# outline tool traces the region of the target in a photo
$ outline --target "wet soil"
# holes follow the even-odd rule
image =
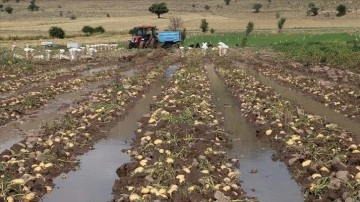
[[[90,89],[82,100],[75,105],[68,103],[59,108],[66,112],[59,120],[46,122],[38,131],[34,132],[6,149],[1,148],[0,155],[1,202],[12,198],[16,201],[22,201],[27,198],[31,201],[41,201],[43,196],[52,191],[56,201],[61,198],[62,192],[57,193],[56,186],[63,187],[73,179],[84,186],[81,197],[74,200],[90,200],[86,197],[86,191],[93,190],[97,187],[99,192],[104,192],[90,176],[74,172],[82,166],[97,168],[101,177],[100,165],[95,166],[97,156],[107,155],[101,147],[108,147],[110,153],[119,157],[119,161],[108,159],[113,169],[111,176],[117,178],[112,186],[113,201],[134,201],[138,200],[153,201],[256,201],[262,198],[261,194],[280,195],[291,189],[258,189],[246,182],[252,182],[251,175],[259,176],[258,181],[274,180],[277,174],[288,171],[300,186],[304,201],[358,201],[360,196],[359,171],[360,173],[359,143],[352,132],[340,124],[336,124],[293,101],[286,98],[259,79],[238,67],[239,61],[259,73],[276,80],[281,85],[303,93],[308,92],[309,99],[319,101],[333,109],[336,96],[323,97],[333,91],[346,98],[342,105],[348,106],[345,114],[353,121],[357,121],[356,107],[360,105],[348,97],[358,93],[357,73],[333,71],[320,79],[337,82],[332,89],[328,87],[333,85],[313,78],[324,73],[317,68],[304,71],[295,63],[284,62],[281,66],[276,58],[264,56],[233,50],[225,57],[220,57],[213,53],[209,53],[204,61],[201,53],[193,52],[181,59],[178,53],[172,55],[167,51],[141,51],[122,55],[113,60],[114,64],[121,63],[130,68],[134,66],[144,70],[132,76],[116,74],[103,78],[111,85],[99,86],[101,90]],[[255,130],[249,141],[258,145],[256,151],[236,149],[247,143],[225,130],[226,126],[225,119],[213,103],[210,83],[203,68],[210,60],[238,105],[242,114]],[[150,107],[150,113],[143,115],[135,132],[125,135],[128,142],[111,140],[114,136],[109,133],[118,123],[126,118],[130,111],[142,97],[172,64],[181,64],[182,69],[174,69],[174,74]],[[269,161],[270,155],[267,144],[275,151],[272,159],[280,163],[269,162],[274,168],[262,168],[263,164],[247,164],[246,156],[256,155],[259,162]],[[320,90],[305,91],[320,83]],[[350,86],[341,92],[336,85]],[[294,78],[301,78],[300,82],[284,82]],[[249,178],[241,178],[241,172],[248,172]],[[75,198],[79,195],[69,192],[65,193]],[[265,175],[267,170],[274,170],[273,174]],[[286,184],[292,181],[287,177]],[[119,148],[126,148],[121,153]],[[299,88],[300,83],[306,87]],[[258,59],[264,62],[255,63]],[[274,182],[274,186],[282,187]],[[294,64],[290,67],[285,63]],[[295,196],[291,201],[298,200]]]

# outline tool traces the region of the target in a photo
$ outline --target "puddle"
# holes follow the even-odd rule
[[[40,108],[38,112],[25,117],[18,121],[11,122],[5,125],[0,127],[0,152],[10,147],[14,144],[24,139],[24,135],[20,135],[24,130],[27,133],[36,133],[40,130],[41,125],[52,120],[55,120],[63,116],[69,107],[75,107],[76,101],[81,99],[85,95],[91,92],[99,90],[100,86],[109,82],[107,81],[99,81],[101,82],[92,83],[78,91],[69,93],[62,94],[57,96],[42,107]]]
[[[233,145],[230,155],[236,156],[239,160],[241,173],[240,178],[242,182],[242,188],[246,191],[248,196],[255,196],[259,201],[274,202],[288,201],[295,202],[303,202],[304,200],[299,186],[291,177],[284,163],[277,161],[278,162],[273,161],[271,157],[274,152],[267,144],[261,142],[256,136],[255,129],[248,125],[245,118],[243,117],[237,102],[228,94],[226,89],[222,82],[215,73],[213,67],[209,65],[206,67],[209,77],[214,100],[217,110],[223,113],[225,120],[224,129],[232,133]],[[256,169],[256,173],[250,173],[250,171]]]
[[[285,87],[278,84],[273,80],[266,77],[245,66],[239,66],[244,69],[247,73],[252,76],[257,80],[266,85],[272,88],[277,92],[281,94],[281,96],[285,98],[290,100],[299,105],[306,111],[318,116],[325,117],[329,122],[337,124],[340,127],[352,133],[357,140],[360,141],[360,124],[355,122],[341,114],[336,112],[328,107],[303,95],[295,90],[290,89]]]
[[[101,67],[98,67],[92,68],[88,70],[84,71],[78,74],[83,77],[89,76],[93,76],[95,74],[99,72],[106,71],[111,69],[115,69],[119,67],[117,66],[105,66]]]
[[[169,66],[169,67],[165,73],[164,76],[166,78],[170,78],[173,74],[179,67],[179,65],[171,65],[173,66]]]
[[[134,132],[138,127],[138,122],[142,117],[145,114],[150,112],[150,104],[154,102],[152,97],[160,94],[162,90],[161,86],[165,84],[165,80],[161,80],[151,88],[149,92],[145,94],[145,97],[138,101],[133,109],[132,108],[126,118],[109,130],[106,140],[103,140],[95,144],[94,150],[90,151],[85,155],[80,157],[80,167],[75,171],[68,172],[66,179],[62,179],[61,176],[55,178],[54,182],[56,188],[50,193],[44,196],[42,201],[47,202],[53,202],[74,201],[78,202],[99,201],[110,201],[113,199],[112,192],[112,188],[116,179],[118,179],[116,173],[116,169],[122,165],[129,162],[130,160],[129,156],[121,151],[124,149],[129,149],[131,140],[134,136]],[[164,78],[170,77],[175,70],[171,73],[164,75]]]

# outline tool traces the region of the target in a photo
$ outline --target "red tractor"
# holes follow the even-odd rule
[[[158,48],[159,44],[159,43],[156,32],[156,27],[154,26],[137,26],[139,27],[134,27],[131,32],[132,32],[132,40],[129,40],[127,46],[128,49],[135,48]]]

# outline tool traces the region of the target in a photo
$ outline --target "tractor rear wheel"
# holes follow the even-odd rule
[[[156,49],[159,48],[160,45],[156,39],[152,39],[150,42],[150,48]]]

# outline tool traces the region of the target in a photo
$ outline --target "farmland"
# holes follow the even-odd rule
[[[147,10],[152,1],[42,1],[38,0],[39,12],[28,12],[26,1],[5,1],[3,5],[10,5],[15,9],[12,14],[0,13],[0,53],[0,201],[211,201],[318,201],[360,201],[360,57],[358,25],[358,2],[347,3],[349,11],[344,17],[336,17],[333,12],[340,1],[314,1],[320,8],[320,16],[305,16],[310,1],[263,1],[260,13],[253,13],[253,1],[231,1],[228,7],[224,1],[168,1],[170,12],[159,19]],[[125,49],[124,44],[130,37],[128,30],[139,24],[155,25],[161,30],[167,29],[170,17],[180,16],[189,32],[182,46],[205,42],[215,45],[204,52],[201,48],[170,49]],[[76,59],[69,60],[66,43],[76,42],[96,48],[96,54],[89,56],[85,47]],[[68,35],[63,39],[50,38],[47,32],[50,26],[61,26]],[[105,33],[86,36],[80,29],[86,25],[105,27]],[[255,29],[249,36],[246,47],[240,47],[246,25],[250,21],[255,22]],[[215,33],[200,33],[200,20],[206,18]],[[227,55],[219,56],[216,44],[221,41],[229,45]],[[282,33],[277,28],[277,13],[288,18]],[[23,50],[27,44],[33,49],[32,56],[27,56]],[[53,41],[56,47],[39,46],[42,41]],[[65,50],[65,58],[61,56],[60,48]],[[206,4],[210,10],[203,9]]]

